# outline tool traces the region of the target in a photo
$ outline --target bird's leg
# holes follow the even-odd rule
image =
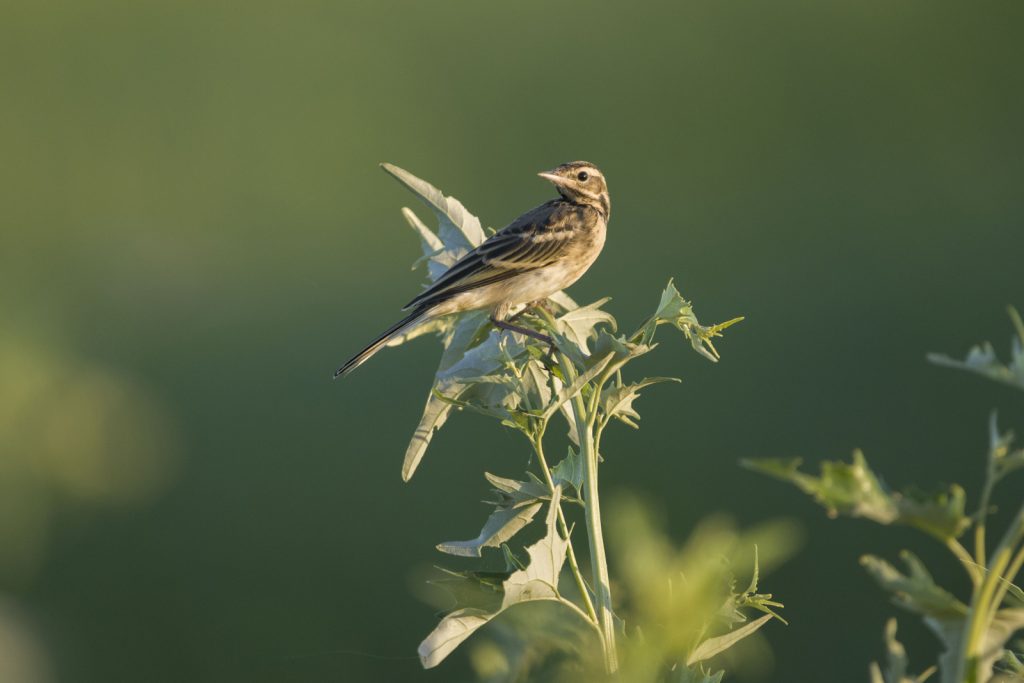
[[[490,318],[491,322],[498,328],[503,330],[515,332],[522,334],[543,342],[553,347],[553,341],[551,337],[531,329],[514,324],[510,322],[504,321],[492,315]]]

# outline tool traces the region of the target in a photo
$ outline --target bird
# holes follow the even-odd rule
[[[510,310],[522,304],[534,305],[542,302],[549,296],[575,283],[593,264],[603,249],[610,212],[610,198],[605,177],[593,163],[574,160],[537,175],[554,184],[559,196],[523,214],[468,252],[402,309],[409,312],[407,316],[390,327],[336,370],[333,378],[345,376],[361,365],[394,338],[439,317],[476,310],[490,309],[490,321],[499,329],[517,332],[550,343],[550,337],[512,323],[509,319]]]

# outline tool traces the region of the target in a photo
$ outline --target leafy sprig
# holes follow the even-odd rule
[[[631,361],[654,350],[659,327],[676,328],[699,354],[716,363],[720,356],[712,341],[741,318],[710,326],[701,325],[691,306],[670,280],[651,315],[630,334],[622,334],[604,299],[580,307],[564,293],[553,294],[546,306],[520,312],[521,322],[551,337],[551,348],[523,335],[495,330],[482,311],[449,317],[394,341],[395,345],[426,333],[439,335],[444,349],[422,415],[406,453],[401,475],[408,480],[419,467],[434,434],[456,409],[481,414],[526,437],[534,470],[516,478],[484,473],[494,495],[491,512],[476,537],[438,544],[437,549],[447,555],[501,565],[493,571],[443,571],[441,584],[456,601],[418,648],[423,666],[434,667],[485,625],[492,636],[472,659],[489,680],[511,680],[529,670],[532,681],[542,674],[537,661],[562,661],[554,653],[570,654],[574,679],[594,680],[621,669],[630,681],[719,681],[722,675],[701,668],[711,659],[757,631],[783,606],[769,595],[758,593],[757,557],[753,577],[746,591],[737,591],[724,557],[739,563],[745,539],[731,531],[699,535],[681,555],[660,554],[648,568],[658,573],[656,590],[668,591],[670,609],[648,598],[653,587],[630,571],[625,558],[642,556],[636,544],[663,545],[644,524],[617,538],[617,545],[633,550],[621,556],[623,601],[634,606],[614,611],[597,482],[603,432],[613,421],[637,428],[640,393],[659,383],[680,381],[667,376],[628,380],[623,371]],[[433,279],[485,238],[485,229],[461,203],[404,170],[385,164],[383,168],[426,203],[438,222],[433,231],[410,208],[402,214],[419,237],[429,278]],[[549,464],[545,448],[551,423],[562,422],[567,430],[566,457]],[[582,507],[590,571],[578,561],[570,512]],[[524,546],[519,539],[542,518],[542,537]],[[627,509],[615,515],[615,519],[639,519]]]
[[[929,496],[911,488],[902,492],[891,491],[870,467],[860,450],[854,453],[852,463],[822,462],[818,477],[799,471],[800,460],[761,460],[745,462],[749,468],[794,484],[826,509],[830,517],[844,516],[865,518],[884,525],[901,524],[917,528],[943,543],[961,564],[972,582],[971,597],[962,601],[936,583],[925,566],[912,552],[902,552],[906,574],[882,559],[868,554],[861,559],[862,565],[897,605],[920,616],[946,647],[937,667],[941,683],[984,683],[1003,679],[998,670],[1021,673],[1020,662],[1008,643],[1015,633],[1024,628],[1024,592],[1014,582],[1024,566],[1024,502],[997,543],[992,548],[987,535],[993,489],[1012,473],[1024,468],[1024,449],[1014,448],[1012,432],[1000,432],[994,412],[989,424],[989,445],[984,482],[975,512],[966,513],[966,492],[957,484]],[[1024,389],[1024,324],[1014,308],[1009,309],[1016,334],[1011,345],[1011,362],[1000,364],[990,343],[973,347],[962,362],[943,355],[929,354],[929,359],[936,364],[972,371],[990,379]],[[895,620],[885,627],[890,666],[886,673],[876,664],[871,668],[872,683],[902,683],[924,680],[932,671],[915,678],[907,675],[905,651],[895,639]],[[969,531],[973,531],[973,553],[959,540]]]

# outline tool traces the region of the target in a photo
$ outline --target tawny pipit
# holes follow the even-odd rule
[[[335,378],[345,375],[366,361],[392,338],[436,317],[478,309],[491,309],[491,320],[498,328],[512,330],[551,342],[545,335],[507,322],[510,307],[540,301],[574,283],[593,263],[603,248],[610,211],[610,199],[603,174],[592,164],[576,160],[539,175],[554,184],[561,196],[525,213],[461,258],[433,283],[403,308],[411,314],[387,330],[335,371]]]

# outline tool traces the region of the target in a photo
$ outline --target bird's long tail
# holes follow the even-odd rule
[[[365,348],[347,361],[336,370],[334,374],[335,379],[346,375],[361,365],[388,343],[393,338],[413,328],[430,317],[430,309],[419,309],[414,311],[408,316],[386,330]]]

